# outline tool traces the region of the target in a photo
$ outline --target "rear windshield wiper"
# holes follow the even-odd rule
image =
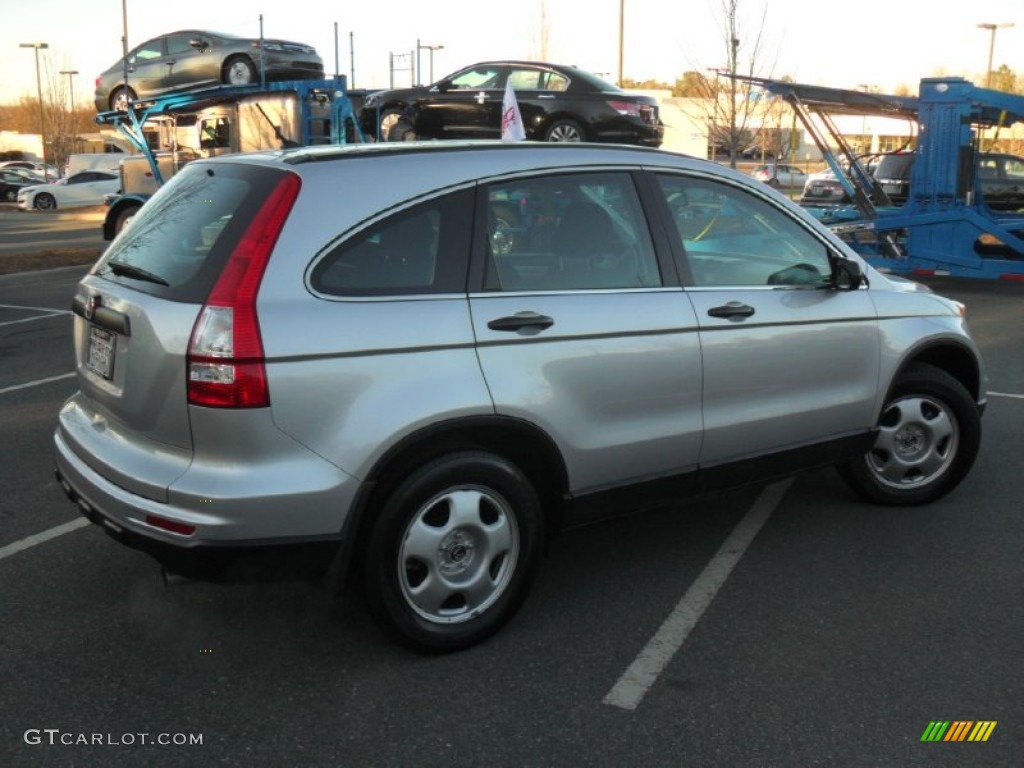
[[[138,267],[123,262],[115,261],[109,261],[106,266],[116,275],[137,279],[169,287],[171,284],[164,279],[152,273]]]

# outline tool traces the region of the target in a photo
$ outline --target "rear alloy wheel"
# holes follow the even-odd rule
[[[448,652],[465,649],[491,636],[512,617],[524,599],[538,567],[543,533],[540,503],[531,483],[515,465],[495,454],[468,451],[447,454],[422,467],[401,483],[386,501],[370,535],[365,569],[368,604],[378,622],[405,644],[423,651]]]
[[[255,66],[251,60],[243,56],[234,56],[225,63],[223,77],[224,83],[231,85],[247,85],[256,82],[256,71]]]
[[[122,86],[114,90],[109,99],[109,106],[112,111],[127,112],[129,101],[133,101],[137,98],[135,93],[132,89]]]
[[[391,138],[392,131],[401,120],[401,110],[394,108],[384,109],[380,117],[378,136],[380,141],[390,141],[397,140]]]
[[[4,200],[8,202],[14,202],[17,198],[17,194],[16,190],[12,189],[7,189],[4,194]]]
[[[840,473],[852,488],[869,501],[887,505],[914,505],[933,501],[947,494],[961,482],[973,464],[980,446],[981,421],[978,407],[961,383],[942,370],[929,365],[915,364],[908,367],[896,383],[881,413],[875,446],[862,458],[840,467]]]
[[[34,200],[34,208],[40,210],[54,210],[57,206],[55,198],[50,193],[39,193]]]
[[[583,130],[577,122],[567,119],[557,120],[549,126],[545,133],[545,141],[552,142],[569,142],[576,143],[584,141],[584,137]]]

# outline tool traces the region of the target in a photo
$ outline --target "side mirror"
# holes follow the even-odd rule
[[[189,46],[199,50],[207,49],[210,47],[210,43],[208,41],[201,39],[198,38],[194,39],[189,40]]]
[[[447,80],[441,80],[435,85],[433,90],[435,90],[441,93],[445,93],[452,90],[452,85],[451,81]]]
[[[830,257],[832,268],[832,285],[835,290],[842,291],[855,291],[863,284],[868,282],[859,263],[853,260],[837,257]]]

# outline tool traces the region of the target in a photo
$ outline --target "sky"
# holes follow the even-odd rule
[[[726,66],[726,46],[721,28],[723,0],[521,0],[501,3],[490,0],[381,0],[343,3],[324,0],[291,0],[264,4],[255,0],[0,0],[0,104],[36,94],[34,51],[18,48],[21,43],[46,42],[50,48],[39,53],[43,80],[63,70],[79,70],[71,79],[76,104],[92,103],[95,76],[119,60],[126,8],[129,49],[161,34],[188,27],[258,37],[262,12],[264,35],[314,44],[332,75],[336,60],[355,88],[386,88],[391,84],[390,55],[414,51],[417,46],[445,46],[433,53],[434,79],[478,61],[500,58],[542,59],[542,41],[547,37],[547,61],[576,65],[613,80],[618,77],[620,8],[624,10],[623,75],[636,81],[656,79],[671,83],[684,71]],[[867,86],[886,93],[905,83],[915,92],[920,78],[938,75],[963,75],[982,85],[992,34],[978,24],[1015,24],[996,31],[993,69],[1003,64],[1024,74],[1024,0],[976,0],[956,3],[937,0],[861,0],[845,4],[819,0],[739,0],[741,15],[739,61],[745,70],[759,29],[763,37],[756,57],[758,75],[773,77],[790,76],[797,82],[852,88]],[[430,53],[423,47],[419,56],[423,82],[429,81]],[[393,73],[395,87],[412,84],[411,71]]]

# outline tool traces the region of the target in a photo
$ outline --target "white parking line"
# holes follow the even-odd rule
[[[90,525],[90,521],[83,517],[80,517],[69,522],[30,536],[0,548],[0,560],[32,547],[73,531]]]
[[[16,309],[49,313],[56,314],[74,314],[69,310],[61,310],[50,307],[40,307],[20,305],[0,304],[0,308],[7,309]]]
[[[1017,394],[994,392],[990,392],[986,393],[991,397],[998,397],[1014,399],[1019,399],[1024,400],[1024,394]]]
[[[74,377],[78,374],[73,372],[29,382],[23,384],[15,385],[0,389],[0,395],[57,381]]]
[[[732,532],[653,637],[604,698],[603,703],[629,710],[635,710],[660,674],[683,644],[752,541],[791,485],[792,478],[766,486],[749,511]]]
[[[52,312],[44,315],[38,315],[33,317],[10,321],[0,322],[0,327],[21,323],[29,322],[44,319],[55,317],[62,317],[67,313],[56,312]]]

